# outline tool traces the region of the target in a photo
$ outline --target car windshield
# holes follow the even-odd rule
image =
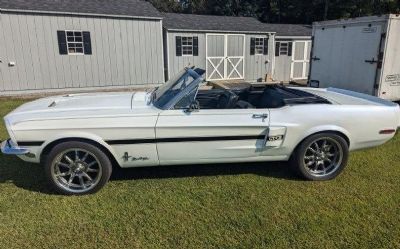
[[[163,85],[155,89],[152,94],[152,102],[155,106],[164,110],[164,106],[168,103],[181,92],[189,86],[192,82],[200,77],[195,71],[186,68],[173,77]]]

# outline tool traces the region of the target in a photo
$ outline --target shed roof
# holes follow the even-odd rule
[[[219,31],[252,32],[274,33],[278,36],[311,36],[312,32],[312,28],[311,25],[292,24],[275,24],[263,23],[255,18],[251,17],[218,16],[212,15],[179,14],[175,13],[163,13],[164,17],[164,27],[169,30],[180,30]]]
[[[274,32],[276,32],[276,36],[312,36],[312,27],[311,25],[293,24],[273,24],[265,23],[265,29]]]
[[[99,15],[122,16],[152,18],[161,18],[162,16],[160,12],[149,2],[142,0],[69,0],[0,0],[0,8],[4,10],[14,10],[27,11],[48,12],[69,13],[84,14]]]
[[[188,30],[211,31],[225,31],[248,32],[260,32],[267,33],[271,31],[265,29],[264,24],[256,19],[251,17],[218,16],[212,15],[181,14],[173,13],[163,13],[164,17],[163,22],[164,27],[168,30]]]

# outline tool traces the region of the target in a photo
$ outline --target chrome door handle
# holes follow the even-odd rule
[[[254,119],[262,119],[262,122],[264,122],[266,118],[267,119],[268,118],[268,114],[253,114],[252,117]]]

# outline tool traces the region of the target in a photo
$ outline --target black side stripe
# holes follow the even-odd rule
[[[41,141],[19,141],[17,142],[18,146],[40,146],[45,142]]]
[[[265,139],[265,135],[255,135],[257,136],[251,135],[253,136],[229,136],[207,137],[192,137],[170,138],[148,139],[142,139],[120,140],[109,140],[105,142],[109,144],[110,145],[121,145],[132,144],[153,143],[161,143],[182,142],[195,142],[216,141],[224,141],[245,140],[252,140]]]

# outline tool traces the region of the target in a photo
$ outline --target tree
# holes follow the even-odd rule
[[[400,0],[149,0],[157,8],[162,11],[173,12],[235,16],[250,16],[255,17],[264,22],[277,23],[311,24],[312,22],[330,19],[348,18],[369,15],[377,15],[389,13],[400,13]]]

